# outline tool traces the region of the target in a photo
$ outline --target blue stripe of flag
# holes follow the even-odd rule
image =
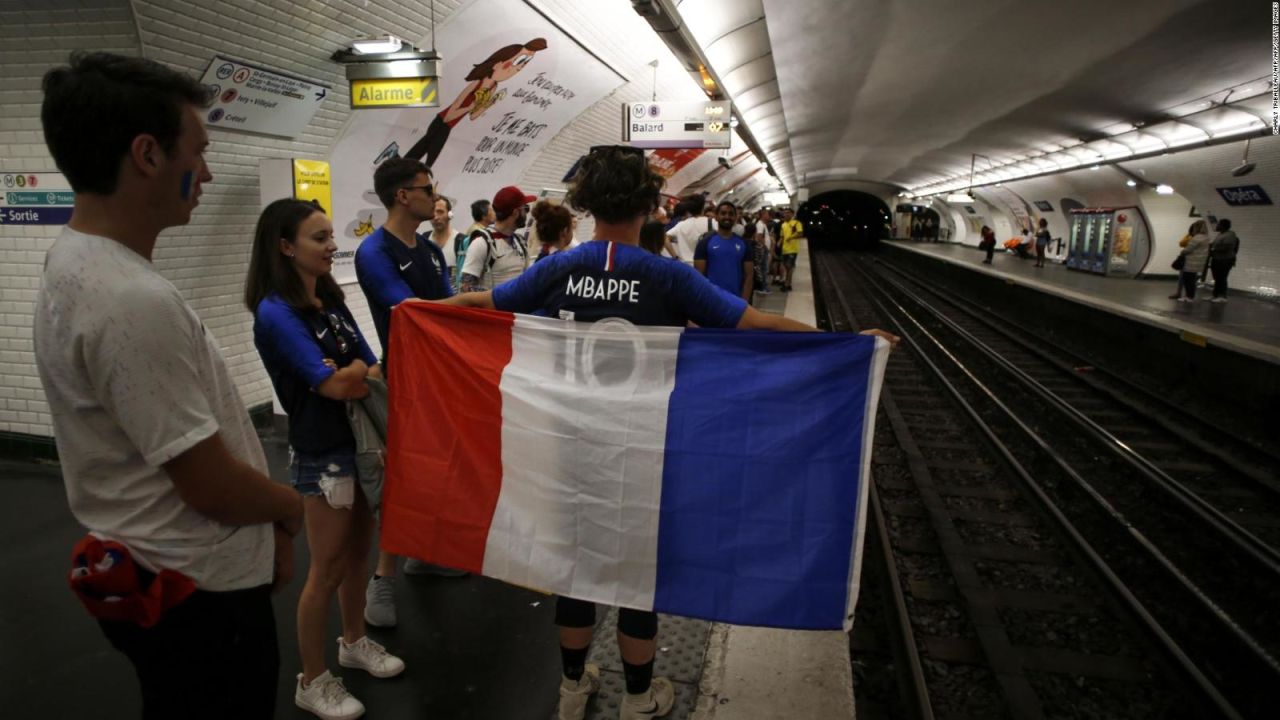
[[[830,629],[842,627],[848,594],[851,556],[858,506],[863,431],[875,344],[873,338],[858,335],[752,332],[699,329],[685,331],[680,341],[675,384],[669,405],[658,542],[655,611],[738,624],[793,628]]]

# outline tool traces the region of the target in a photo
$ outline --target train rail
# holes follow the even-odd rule
[[[1123,490],[1141,463],[1074,448],[1057,449],[1045,441],[1046,398],[1023,387],[1022,378],[989,346],[979,351],[974,336],[914,293],[902,278],[867,269],[869,256],[823,252],[815,264],[820,303],[833,330],[878,324],[904,335],[904,347],[894,354],[887,376],[873,477],[890,550],[904,603],[895,609],[916,629],[913,641],[924,674],[925,702],[902,702],[899,714],[912,717],[982,713],[1017,717],[1064,716],[1252,716],[1266,713],[1258,689],[1275,680],[1266,605],[1275,587],[1266,562],[1272,545],[1256,536],[1252,546],[1230,531],[1233,518],[1210,532],[1212,512],[1197,513],[1148,485],[1140,494],[1151,512],[1139,513]],[[1169,550],[1177,524],[1214,538],[1202,548]],[[940,678],[964,676],[967,701]],[[1177,523],[1152,524],[1151,517],[1172,512],[1177,505]],[[1230,573],[1248,568],[1253,581],[1230,582]],[[896,651],[895,664],[910,670],[910,657]],[[901,698],[912,698],[912,679],[903,679]],[[1216,553],[1225,555],[1218,568],[1203,564]],[[1252,599],[1223,595],[1231,585],[1242,595],[1255,594]]]

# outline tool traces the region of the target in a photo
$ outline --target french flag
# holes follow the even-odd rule
[[[582,600],[743,625],[815,629],[849,628],[856,604],[875,412],[888,351],[886,341],[862,335],[641,327],[617,318],[587,323],[409,302],[394,310],[382,544],[383,550]]]

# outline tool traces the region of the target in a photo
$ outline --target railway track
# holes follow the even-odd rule
[[[902,333],[905,343],[891,358],[877,434],[871,531],[889,569],[875,576],[885,592],[869,601],[886,620],[887,659],[899,677],[896,703],[859,697],[860,707],[892,708],[888,716],[1127,717],[1265,716],[1260,682],[1274,681],[1269,644],[1253,634],[1267,625],[1263,600],[1274,586],[1265,577],[1269,543],[1257,536],[1250,567],[1259,572],[1254,600],[1216,601],[1231,572],[1199,565],[1207,551],[1166,552],[1168,525],[1142,532],[1112,500],[1089,484],[1133,465],[1117,459],[1080,469],[1044,440],[1040,424],[1049,414],[1024,390],[1012,392],[1009,367],[970,346],[970,340],[897,280],[859,270],[868,257],[822,252],[814,265],[820,305],[832,330],[878,325]],[[1169,511],[1168,493],[1149,489],[1136,495],[1157,511]],[[872,675],[857,664],[869,653],[854,627],[855,674]],[[1182,507],[1182,529],[1208,527],[1205,519]],[[1221,551],[1233,534],[1219,529],[1212,533]],[[1233,572],[1245,566],[1225,560]]]

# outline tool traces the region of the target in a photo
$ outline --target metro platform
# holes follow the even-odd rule
[[[996,252],[991,266],[982,264],[985,253],[973,247],[958,244],[895,240],[884,244],[890,248],[924,255],[966,270],[998,278],[1183,336],[1194,342],[1202,338],[1207,344],[1280,366],[1280,303],[1238,292],[1232,293],[1227,304],[1208,303],[1209,292],[1202,287],[1194,303],[1179,303],[1168,298],[1176,286],[1175,278],[1135,279],[1109,277],[1071,270],[1058,262],[1048,262],[1044,268],[1035,268],[1033,260],[1020,258],[1005,251]]]
[[[336,650],[329,651],[331,666],[367,708],[366,717],[384,719],[547,720],[555,715],[560,666],[552,597],[481,577],[401,576],[396,587],[398,626],[390,629],[369,628],[370,636],[404,659],[408,668],[400,677],[380,681],[360,672],[336,667]],[[9,499],[0,505],[0,572],[10,580],[0,587],[0,643],[11,650],[0,656],[0,704],[6,717],[130,719],[140,716],[140,698],[131,666],[110,645],[70,592],[65,580],[71,547],[84,533],[69,511],[57,465],[0,461]],[[776,718],[854,718],[849,642],[845,632],[787,631],[733,626],[662,616],[654,674],[671,676],[678,694],[673,720],[761,720]],[[295,611],[309,561],[305,540],[295,540],[295,579],[274,599],[281,663],[275,718],[301,720],[314,717],[293,706],[294,677],[300,670],[296,641]],[[601,610],[589,661],[602,667],[602,691],[588,707],[588,718],[615,719],[624,689],[614,634],[617,613]],[[758,308],[813,323],[814,307],[807,249],[803,250],[795,274],[793,292],[758,296]],[[274,480],[285,481],[288,452],[282,434],[268,430],[262,439]],[[336,603],[331,608],[330,636],[340,635]],[[234,688],[210,688],[210,692],[234,692]]]

